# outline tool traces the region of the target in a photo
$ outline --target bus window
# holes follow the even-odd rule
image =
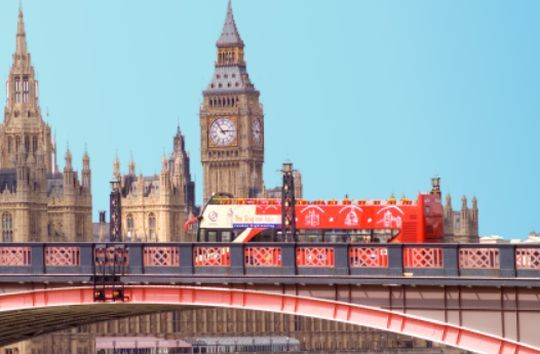
[[[322,234],[321,230],[317,229],[302,229],[297,231],[298,235],[298,241],[301,242],[323,242]]]
[[[204,242],[217,242],[217,231],[207,230],[206,229],[205,238]]]
[[[252,242],[274,242],[275,240],[275,236],[276,230],[272,228],[268,228],[270,229],[265,229],[263,230],[252,239]]]
[[[222,242],[231,242],[233,237],[233,232],[231,231],[221,231],[221,235],[220,240]]]

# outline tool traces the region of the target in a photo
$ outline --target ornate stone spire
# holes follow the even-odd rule
[[[27,46],[26,37],[22,7],[20,3],[19,9],[18,22],[16,40],[16,54],[21,55],[26,55],[27,53]]]
[[[231,0],[229,0],[228,5],[227,13],[222,33],[220,37],[217,42],[217,47],[244,47],[244,43],[241,38],[238,31],[234,18]]]
[[[83,161],[82,174],[82,187],[88,192],[90,192],[91,188],[91,175],[90,162],[90,158],[86,147],[85,145],[85,149],[82,161]]]
[[[38,148],[41,148],[45,157],[45,165],[49,174],[57,171],[54,161],[54,148],[50,126],[42,119],[39,104],[39,91],[34,68],[31,63],[31,57],[27,45],[23,11],[21,6],[18,13],[18,21],[16,35],[16,47],[12,57],[12,64],[6,84],[6,90],[7,98],[5,107],[3,124],[0,124],[0,140],[15,146],[17,139],[28,138],[32,145],[32,149],[26,148],[32,152]],[[11,149],[11,153],[0,155],[0,166],[7,168],[14,167],[12,162],[16,149]]]
[[[82,161],[83,161],[83,170],[89,169],[90,167],[90,160],[88,152],[86,146],[85,149]]]
[[[129,175],[135,176],[135,164],[133,160],[134,159],[131,159],[129,165]]]

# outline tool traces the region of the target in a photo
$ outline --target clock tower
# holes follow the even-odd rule
[[[259,101],[259,93],[251,82],[246,67],[244,56],[244,44],[238,32],[233,14],[231,2],[229,1],[223,32],[217,42],[217,57],[214,74],[208,87],[203,93],[204,97],[200,112],[201,142],[201,159],[203,167],[204,181],[203,196],[205,203],[213,193],[224,192],[232,194],[236,197],[257,197],[263,193],[262,169],[264,160],[264,118],[262,106]]]

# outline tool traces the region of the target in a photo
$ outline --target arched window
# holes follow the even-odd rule
[[[6,212],[2,214],[2,241],[5,242],[13,242],[13,233],[12,216],[10,213]]]
[[[134,236],[134,224],[133,215],[128,213],[126,222],[127,226],[127,237],[130,238]]]
[[[24,136],[24,140],[25,152],[27,153],[31,152],[30,147],[30,141],[28,136]]]
[[[149,236],[150,240],[154,241],[156,238],[156,218],[154,214],[155,213],[150,213],[148,218],[149,232]]]

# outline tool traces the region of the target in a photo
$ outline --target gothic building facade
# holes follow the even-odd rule
[[[51,135],[51,128],[42,118],[39,103],[38,83],[28,50],[22,9],[19,13],[16,41],[16,49],[13,55],[13,62],[7,81],[7,97],[3,122],[0,126],[0,213],[2,232],[1,242],[56,241],[92,241],[92,219],[91,180],[90,159],[86,152],[83,158],[82,179],[73,168],[71,151],[67,150],[65,156],[65,166],[63,172],[59,172],[56,162],[56,147]]]
[[[113,168],[113,178],[120,182],[121,199],[121,224],[122,240],[129,242],[157,242],[186,241],[183,228],[186,219],[190,214],[195,212],[195,186],[191,178],[190,167],[190,159],[185,148],[185,139],[178,128],[173,140],[173,151],[168,159],[163,155],[161,174],[150,176],[137,175],[135,171],[135,164],[133,160],[129,162],[129,172],[125,175],[120,175],[120,161],[116,158]]]
[[[446,243],[479,243],[478,215],[479,213],[477,200],[475,196],[472,199],[471,208],[468,207],[467,199],[464,195],[461,200],[462,204],[460,210],[453,210],[451,196],[447,194],[445,204],[443,209],[444,229],[444,239]]]
[[[244,43],[239,34],[234,18],[231,3],[229,2],[226,18],[222,33],[217,42],[217,58],[212,79],[208,87],[203,93],[203,101],[200,113],[201,151],[201,160],[203,167],[204,184],[203,189],[203,200],[207,201],[212,194],[218,192],[226,192],[241,198],[260,196],[263,192],[264,134],[264,119],[263,108],[259,101],[260,94],[250,80],[246,67],[244,56]]]

